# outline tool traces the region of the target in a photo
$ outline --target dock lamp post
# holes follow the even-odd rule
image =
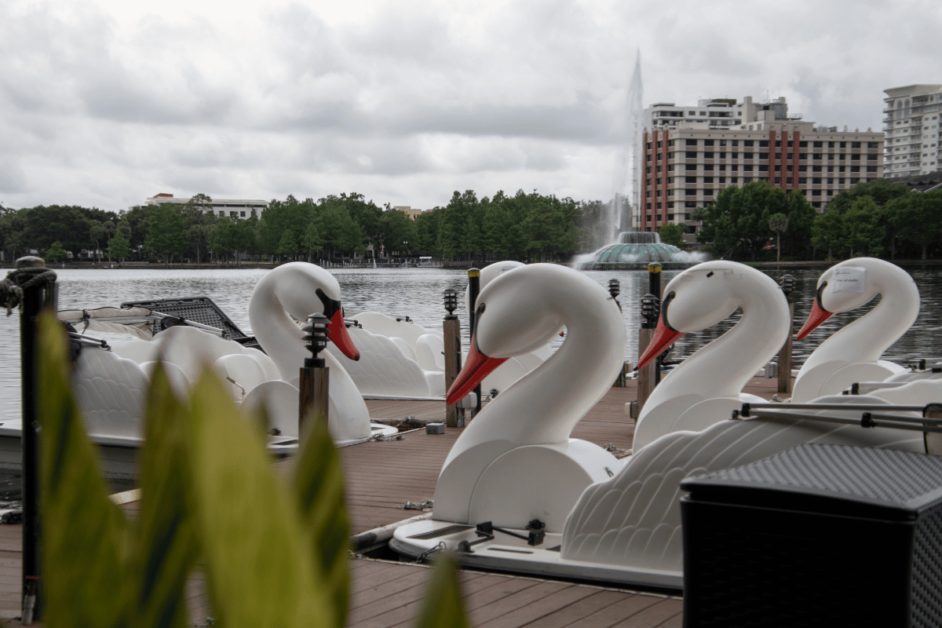
[[[609,280],[608,285],[609,293],[615,302],[621,312],[622,307],[620,303],[617,298],[620,294],[620,284],[619,280],[614,278]]]
[[[789,332],[785,343],[779,352],[778,361],[778,384],[777,388],[779,393],[792,393],[792,387],[791,373],[792,363],[792,355],[794,307],[794,301],[792,294],[796,286],[796,280],[794,276],[787,274],[782,277],[780,285],[788,303],[789,311]]]
[[[470,335],[473,336],[475,330],[476,316],[477,298],[480,292],[480,269],[476,268],[469,268],[468,273],[469,283],[468,281],[469,291],[468,306],[470,330]],[[474,390],[476,397],[475,413],[481,412],[482,396],[482,386],[480,383]]]
[[[641,323],[639,333],[639,357],[653,340],[660,312],[660,300],[655,294],[647,293],[641,299]],[[654,362],[639,370],[638,377],[637,410],[638,417],[644,405],[657,383],[656,378],[657,359]]]
[[[318,356],[326,348],[327,344],[328,319],[322,313],[315,313],[308,318],[308,325],[303,328],[306,348],[313,355],[305,358],[300,374],[299,417],[299,435],[306,420],[312,417],[316,420],[327,420],[329,403],[329,369],[326,365],[324,358]]]
[[[444,291],[444,305],[448,314],[445,318],[443,324],[445,367],[445,386],[447,391],[455,380],[461,368],[461,350],[460,321],[454,313],[458,306],[458,294],[456,290],[449,288]],[[446,426],[451,427],[459,427],[458,422],[457,404],[446,405]]]

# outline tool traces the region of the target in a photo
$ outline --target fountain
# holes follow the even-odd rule
[[[645,268],[648,263],[655,262],[677,268],[684,268],[705,261],[705,254],[687,252],[673,245],[663,243],[657,233],[649,232],[623,232],[619,234],[616,242],[605,246],[588,256],[582,256],[576,267],[580,270],[628,270]]]
[[[609,241],[621,229],[623,216],[627,218],[627,228],[631,230],[633,221],[632,209],[638,207],[637,193],[642,151],[640,144],[643,138],[643,92],[639,50],[627,91],[625,141],[616,158],[614,196],[609,205],[607,223],[610,230]],[[572,263],[573,268],[581,270],[607,270],[641,269],[651,262],[657,262],[679,268],[705,261],[708,257],[701,253],[688,253],[675,246],[662,243],[658,234],[653,232],[621,231],[613,243],[606,245],[591,254],[577,256]]]

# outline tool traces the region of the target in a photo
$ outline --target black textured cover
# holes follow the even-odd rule
[[[828,445],[805,445],[751,464],[690,479],[681,485],[692,492],[681,501],[684,534],[685,626],[942,626],[942,458],[917,453]]]
[[[228,338],[235,340],[247,338],[248,336],[240,330],[232,320],[208,297],[191,297],[183,298],[127,302],[121,304],[121,308],[141,307],[172,316],[181,318],[222,330]]]
[[[942,457],[885,449],[810,444],[797,447],[746,465],[690,478],[682,482],[681,487],[689,491],[695,499],[721,500],[725,503],[755,503],[758,498],[765,505],[793,509],[803,509],[808,505],[818,512],[823,508],[839,509],[840,514],[897,518],[911,518],[919,511],[942,501]]]

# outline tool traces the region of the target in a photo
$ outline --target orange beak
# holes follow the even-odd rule
[[[350,337],[343,319],[342,311],[338,310],[329,320],[328,327],[327,338],[334,343],[343,354],[351,360],[358,361],[360,356],[351,338]]]
[[[639,360],[638,365],[638,370],[647,365],[663,352],[685,333],[677,331],[671,329],[664,324],[663,318],[659,318],[654,337]]]
[[[813,303],[812,310],[808,318],[796,337],[797,340],[802,340],[816,328],[833,315],[833,313],[825,310],[819,306],[817,297]]]
[[[477,350],[476,345],[472,336],[470,349],[465,364],[455,380],[449,388],[446,395],[446,403],[450,405],[455,403],[463,398],[469,393],[488,375],[507,360],[507,358],[492,358],[484,355]]]

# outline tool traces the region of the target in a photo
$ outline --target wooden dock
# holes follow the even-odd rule
[[[483,627],[539,626],[544,627],[583,626],[678,627],[682,626],[682,602],[681,598],[587,584],[469,571],[461,571],[463,600],[473,626]],[[405,433],[402,439],[367,443],[340,449],[345,471],[347,502],[353,534],[359,534],[418,515],[420,511],[403,509],[405,502],[419,503],[433,497],[439,471],[461,430],[448,428],[444,435],[430,435],[421,430]],[[411,626],[418,615],[430,569],[422,565],[356,558],[351,561],[352,574],[350,626]],[[619,449],[631,449],[635,422],[624,415],[624,404],[636,397],[633,380],[627,388],[612,388],[579,424],[572,435],[604,446],[610,444]],[[0,526],[0,619],[10,626],[19,626],[21,526],[17,525]],[[444,420],[443,402],[371,400],[367,402],[373,418]],[[198,578],[194,578],[187,593],[192,625],[206,625],[211,614],[208,597]],[[744,391],[770,399],[775,392],[777,380],[754,378]],[[284,472],[292,462],[288,460],[275,463],[276,469]],[[133,503],[124,507],[134,511]]]

